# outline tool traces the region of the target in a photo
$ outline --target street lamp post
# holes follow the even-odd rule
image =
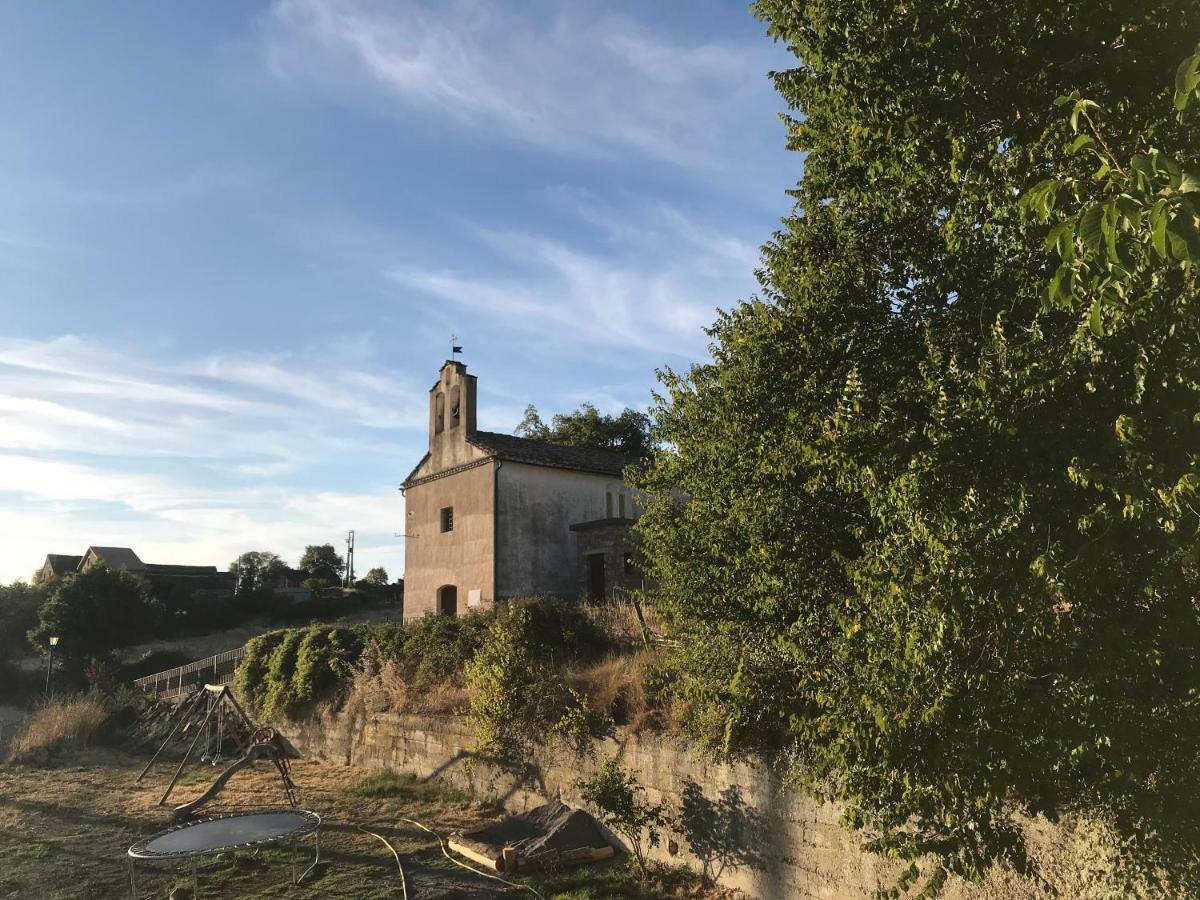
[[[50,636],[48,640],[49,648],[45,693],[48,699],[50,695],[54,648],[59,643],[59,636]]]

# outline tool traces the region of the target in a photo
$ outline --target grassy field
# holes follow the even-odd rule
[[[436,838],[399,819],[413,818],[442,835],[498,818],[499,811],[436,783],[422,783],[410,777],[300,760],[292,767],[301,805],[323,815],[322,862],[299,887],[290,885],[290,851],[270,848],[206,860],[199,869],[200,896],[211,898],[278,897],[378,899],[404,897],[394,857],[379,840],[359,830],[359,826],[384,836],[401,856],[410,900],[470,900],[494,897],[535,897],[532,891],[507,887],[461,869],[444,857]],[[131,843],[170,824],[169,809],[156,804],[170,777],[170,767],[160,763],[140,785],[133,781],[145,760],[111,750],[85,750],[53,768],[0,767],[0,898],[99,898],[131,896],[125,852]],[[704,900],[719,897],[682,872],[658,871],[649,882],[636,879],[626,865],[620,862],[526,881],[548,900],[596,900],[671,897]],[[235,776],[204,814],[286,805],[274,769],[263,764]],[[181,866],[138,864],[138,897],[191,897],[190,873]],[[190,774],[172,795],[170,803],[183,802],[200,793],[217,769],[206,768]],[[305,840],[299,854],[310,853],[301,868],[311,860],[311,841]]]

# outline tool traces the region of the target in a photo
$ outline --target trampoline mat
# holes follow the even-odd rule
[[[193,821],[158,833],[130,847],[129,856],[140,858],[164,858],[210,854],[232,849],[268,843],[302,836],[317,830],[321,821],[318,815],[307,810],[287,809],[232,814]]]

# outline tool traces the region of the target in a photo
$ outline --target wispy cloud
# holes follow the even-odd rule
[[[500,257],[499,274],[429,267],[407,262],[385,266],[386,277],[405,290],[416,291],[503,323],[506,327],[579,345],[634,348],[695,358],[705,350],[704,328],[713,321],[717,307],[730,305],[751,290],[758,251],[750,242],[709,223],[698,222],[663,202],[618,207],[600,201],[589,193],[563,188],[550,193],[555,202],[574,216],[602,231],[610,245],[590,250],[588,242],[569,243],[546,235],[511,229],[486,229],[462,222],[466,234]]]
[[[441,117],[555,151],[592,156],[634,152],[659,160],[710,169],[728,162],[728,127],[751,98],[760,100],[771,93],[762,54],[765,42],[681,41],[624,17],[605,13],[589,5],[498,5],[462,0],[422,3],[387,4],[362,0],[276,0],[261,27],[266,64],[279,79],[314,86],[340,98],[383,98],[408,108],[434,111]]]
[[[729,230],[727,224],[681,210],[663,201],[648,201],[627,197],[620,203],[598,197],[592,190],[567,185],[558,185],[547,189],[545,193],[556,206],[598,229],[609,240],[624,249],[636,249],[686,266],[692,270],[712,276],[745,275],[756,269],[760,256],[759,244]]]
[[[20,536],[0,546],[0,579],[27,575],[46,552],[77,552],[89,543],[131,544],[153,561],[225,563],[242,549],[264,547],[295,557],[306,543],[334,540],[352,526],[398,575],[403,554],[393,536],[403,518],[396,485],[408,460],[417,456],[425,425],[424,390],[378,367],[361,337],[335,341],[306,357],[220,353],[192,358],[116,345],[88,337],[69,335],[45,341],[0,340],[0,528],[21,519]]]
[[[399,428],[424,426],[426,413],[421,390],[417,384],[381,374],[349,370],[312,371],[306,366],[286,356],[274,359],[254,356],[211,355],[194,368],[195,372],[217,381],[261,390],[268,395],[322,408],[357,424],[373,427]]]
[[[19,185],[15,190],[43,201],[104,207],[158,206],[202,199],[215,195],[244,191],[258,184],[263,178],[255,169],[240,163],[206,163],[189,169],[185,169],[171,177],[147,177],[139,181],[100,184],[58,179]]]

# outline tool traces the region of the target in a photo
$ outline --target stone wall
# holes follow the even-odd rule
[[[582,806],[576,783],[591,776],[606,759],[614,755],[648,789],[650,800],[666,803],[681,823],[651,854],[654,858],[708,873],[721,883],[765,900],[865,898],[893,884],[902,866],[861,850],[857,837],[838,825],[838,809],[787,789],[764,767],[749,764],[717,765],[664,737],[624,735],[595,744],[593,752],[581,757],[563,750],[541,752],[524,778],[478,759],[467,765],[474,735],[459,719],[378,714],[368,719],[346,717],[285,725],[286,732],[303,753],[335,763],[410,772],[422,777],[441,777],[481,797],[494,798],[511,811],[520,811],[555,798]],[[950,900],[1012,900],[1066,895],[1076,898],[1108,895],[1102,888],[1108,864],[1086,835],[1042,822],[1028,824],[1035,857],[1043,863],[1042,881],[997,868],[981,886],[951,882],[944,896]]]
[[[599,600],[605,598],[590,596],[589,557],[595,555],[603,556],[605,597],[613,597],[614,589],[627,591],[645,588],[642,570],[642,561],[633,527],[634,519],[606,518],[598,520],[573,524],[570,529],[576,537],[577,551],[577,580],[581,588],[580,595],[592,600]]]

